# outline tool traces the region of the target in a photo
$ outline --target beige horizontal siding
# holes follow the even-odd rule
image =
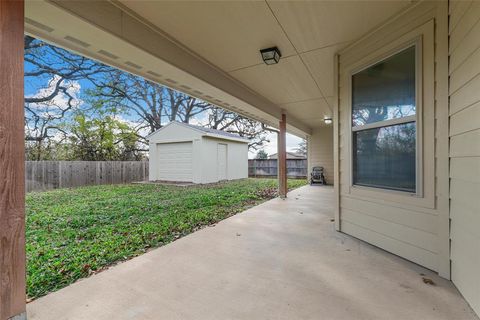
[[[452,220],[451,227],[451,231],[454,236],[452,240],[457,241],[464,233],[476,239],[474,242],[480,243],[480,229],[477,227],[480,223],[480,217],[477,210],[468,205],[463,203],[459,200],[452,200],[451,205],[452,211],[454,211],[451,216]],[[457,252],[453,253],[457,255]]]
[[[463,16],[467,11],[471,5],[472,5],[473,1],[462,0],[459,0],[455,1],[450,1],[450,7],[449,9],[451,17],[450,25],[452,29],[454,29]]]
[[[458,90],[454,93],[450,95],[450,113],[451,115],[464,109],[467,107],[472,105],[480,101],[480,99],[478,96],[478,92],[480,92],[480,75],[478,75],[464,85]]]
[[[450,177],[458,179],[462,181],[467,181],[471,182],[480,183],[480,157],[463,157],[459,158],[451,158],[450,165]]]
[[[403,242],[412,246],[435,253],[437,249],[436,239],[437,239],[436,235],[395,222],[390,220],[386,217],[378,218],[372,215],[362,213],[357,210],[350,210],[343,207],[342,210],[342,217],[343,221],[347,221],[356,224],[356,225],[364,228],[376,230],[378,232],[388,236],[398,241]]]
[[[376,230],[372,228],[365,227],[354,224],[349,221],[342,220],[342,231],[346,233],[370,243],[378,247],[396,254],[402,257],[408,257],[409,260],[431,269],[435,269],[437,264],[437,254],[417,247],[407,243],[394,239],[388,235],[382,233],[382,230]]]
[[[450,182],[451,191],[450,193],[451,201],[458,201],[467,207],[477,210],[477,211],[480,216],[480,201],[479,190],[480,184],[477,182],[462,180],[454,178],[451,178],[451,184]]]
[[[450,62],[449,66],[450,80],[450,188],[451,248],[452,280],[476,312],[480,314],[480,174],[480,2],[474,0],[471,4],[459,3],[450,12]]]
[[[450,117],[450,134],[451,136],[460,134],[464,133],[478,129],[480,118],[480,101],[473,105],[461,110]]]
[[[451,54],[461,46],[463,51],[463,47],[467,46],[463,40],[466,38],[471,30],[478,21],[479,20],[478,11],[480,8],[480,1],[473,1],[469,7],[463,12],[454,12],[451,18],[451,22],[458,21],[458,24],[451,26],[449,31],[450,35],[449,52]],[[457,18],[456,16],[461,14],[462,15]]]
[[[451,73],[450,78],[450,93],[454,93],[465,85],[470,81],[476,77],[480,72],[480,50],[476,50],[473,54],[467,57],[461,65],[457,68],[455,72]]]
[[[451,243],[452,255],[452,279],[454,283],[473,309],[479,314],[479,300],[480,277],[478,277],[480,262],[479,255],[474,251],[465,251],[465,243],[478,243],[478,238],[471,237],[466,233],[461,232],[457,238],[453,239]]]
[[[420,231],[435,234],[437,230],[436,224],[437,216],[433,214],[428,214],[421,212],[417,212],[394,206],[365,200],[355,199],[348,196],[343,196],[342,207],[353,212],[358,212],[359,214],[370,215],[379,219],[398,224],[400,226],[419,230]]]
[[[480,157],[480,129],[476,129],[478,130],[471,131],[458,135],[452,136],[450,139],[450,156],[453,157],[469,157],[467,156]]]
[[[309,174],[314,166],[320,166],[324,167],[325,177],[328,184],[334,184],[334,171],[333,148],[333,126],[329,125],[324,127],[314,129],[309,139],[308,148],[308,170]]]
[[[442,2],[425,2],[412,6],[412,10],[401,16],[392,18],[389,23],[340,53],[339,62],[339,108],[338,112],[339,126],[338,134],[340,183],[340,230],[381,248],[436,271],[442,270],[444,276],[449,274],[448,252],[442,246],[448,247],[448,195],[448,152],[446,148],[446,141],[448,137],[447,79],[448,75],[447,62],[447,9]],[[424,72],[424,101],[428,101],[424,107],[424,145],[430,157],[425,160],[428,165],[434,161],[438,165],[426,167],[427,183],[426,197],[427,202],[417,198],[374,189],[359,192],[350,186],[351,166],[352,156],[349,141],[351,137],[349,121],[349,68],[361,59],[365,60],[368,55],[374,54],[386,46],[394,48],[396,40],[403,37],[408,40],[414,39],[409,36],[413,30],[423,30],[430,33],[430,37],[424,45],[424,54],[435,58],[436,66],[431,60],[424,63],[429,72]],[[458,4],[455,11],[466,12],[465,4]],[[438,11],[442,6],[445,17],[437,19]],[[444,37],[434,37],[435,32],[444,31]],[[438,90],[446,88],[434,96],[434,86],[436,82]],[[444,79],[434,79],[435,73],[444,75]],[[464,130],[466,125],[459,125],[457,130]],[[444,49],[441,56],[436,50]],[[458,99],[468,100],[459,95]]]
[[[478,45],[475,40],[478,35],[480,28],[480,20],[478,20],[474,26],[462,40],[462,46],[457,47],[458,50],[453,51],[452,56],[450,63],[450,72],[454,72],[464,61],[478,49]]]

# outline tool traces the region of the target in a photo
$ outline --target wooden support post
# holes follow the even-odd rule
[[[286,199],[288,189],[287,184],[286,156],[286,115],[282,113],[282,119],[279,124],[278,143],[278,157],[277,155],[278,163],[278,168],[279,190],[279,196]]]
[[[26,307],[25,273],[25,188],[24,173],[25,169],[24,148],[24,115],[23,94],[24,82],[23,78],[24,20],[24,0],[1,0],[0,5],[0,320],[13,319],[24,319]]]

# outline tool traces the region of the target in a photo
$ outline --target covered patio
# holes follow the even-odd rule
[[[106,1],[12,0],[0,3],[0,201],[0,320],[19,319],[28,319],[288,319],[351,318],[474,319],[480,311],[480,196],[480,1],[267,1]],[[330,188],[305,187],[290,194],[285,200],[276,199],[194,234],[29,304],[25,304],[25,233],[23,43],[26,34],[169,87],[278,129],[279,194],[286,196],[286,133],[294,134],[308,141],[308,166],[324,166]],[[263,51],[276,52],[276,63],[264,61]]]
[[[277,198],[157,249],[107,270],[26,305],[29,319],[38,320],[63,319],[76,320],[139,319],[287,319],[478,319],[452,284],[433,272],[347,235],[335,232],[333,220],[333,187],[305,186],[291,192],[286,200]],[[424,283],[422,277],[433,280],[434,285]]]

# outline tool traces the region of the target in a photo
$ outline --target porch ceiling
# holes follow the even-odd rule
[[[323,116],[331,116],[333,107],[333,61],[335,52],[361,36],[408,5],[412,1],[347,1],[295,2],[259,1],[110,1],[99,2],[79,1],[32,1],[26,3],[26,29],[28,33],[66,48],[206,100],[212,103],[267,123],[276,127],[282,110],[286,111],[289,132],[299,135],[309,134],[311,128],[323,125]],[[278,46],[283,55],[279,64],[268,66],[261,61],[259,50],[271,46]]]
[[[311,1],[307,2],[289,1],[183,1],[149,2],[126,0],[120,0],[121,3],[218,67],[299,119],[313,127],[323,124],[323,117],[332,115],[333,77],[333,61],[335,52],[361,36],[409,4],[410,1]],[[277,45],[282,53],[280,64],[268,66],[263,63],[259,54],[259,49],[265,48]]]

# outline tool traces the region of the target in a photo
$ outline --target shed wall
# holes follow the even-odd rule
[[[438,272],[444,277],[449,278],[448,209],[448,131],[447,67],[447,2],[417,2],[407,11],[389,20],[390,21],[340,53],[338,68],[338,107],[336,117],[339,121],[336,125],[338,138],[337,147],[339,151],[338,163],[339,167],[339,202],[340,230]],[[403,44],[422,36],[423,48],[423,87],[422,122],[423,128],[421,146],[423,157],[422,167],[423,193],[417,196],[399,192],[352,186],[351,177],[351,161],[352,157],[350,119],[350,76],[354,69],[373,62],[382,55],[394,50]]]
[[[450,22],[449,27],[450,43],[449,47],[450,61],[449,69],[450,81],[450,180],[451,251],[452,280],[476,312],[480,315],[480,194],[480,1],[450,1]]]
[[[246,178],[248,177],[248,143],[242,143],[226,140],[208,137],[204,137],[202,141],[202,154],[203,172],[202,183],[210,183],[218,181],[217,162],[218,143],[227,144],[227,179],[232,180]]]

